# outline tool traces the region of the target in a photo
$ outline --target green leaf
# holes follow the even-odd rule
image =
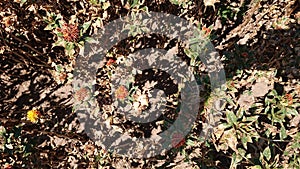
[[[268,161],[271,159],[271,151],[269,147],[269,146],[265,148],[263,152],[264,158],[265,156]]]
[[[77,45],[80,49],[84,49],[84,46],[85,42],[86,41],[82,40],[78,42]]]
[[[266,136],[269,137],[270,137],[271,132],[268,128],[265,132]]]
[[[175,5],[178,5],[180,3],[176,0],[170,0],[171,3]]]
[[[73,49],[69,50],[66,50],[66,54],[71,57],[73,57],[75,53],[75,50]]]
[[[93,4],[97,4],[98,2],[98,0],[91,0],[89,1]]]
[[[243,109],[239,109],[237,112],[237,118],[242,118],[244,114],[244,110]]]
[[[0,127],[0,136],[4,136],[6,132],[6,131],[5,127],[1,126]]]
[[[256,121],[257,121],[257,120],[259,116],[255,115],[256,116],[251,116],[246,118],[246,121],[252,123]]]
[[[85,22],[82,26],[82,31],[81,29],[82,34],[84,34],[90,26],[91,25],[91,21],[87,21],[89,22]]]
[[[231,125],[238,123],[237,122],[237,118],[235,114],[231,111],[227,111],[226,115],[227,119],[227,122]]]
[[[108,2],[104,2],[102,6],[103,11],[104,10],[108,9],[111,5],[110,6],[109,0]]]
[[[238,153],[236,158],[236,162],[241,162],[242,161],[244,156],[245,156],[246,152],[244,149],[240,148],[238,148]]]
[[[293,143],[291,147],[294,149],[299,149],[300,147],[300,143],[296,143],[298,142],[294,143]]]
[[[296,109],[287,108],[287,110],[286,110],[288,114],[294,115],[297,116],[298,114],[298,113]]]
[[[67,42],[65,46],[65,49],[68,51],[70,51],[74,49],[74,44],[70,42]]]
[[[58,31],[57,36],[62,37],[63,35],[63,33],[59,32]]]
[[[192,51],[190,49],[186,48],[185,47],[184,52],[189,58],[192,58],[193,54],[192,56]]]
[[[232,160],[230,165],[230,169],[232,169],[236,167],[238,163],[237,158],[238,155],[237,155],[235,151],[232,155]]]
[[[138,5],[139,7],[140,3],[139,5],[139,0],[132,0],[131,2],[130,0],[131,8],[133,8]]]
[[[21,6],[25,3],[26,3],[27,0],[21,0],[20,6]]]
[[[252,169],[261,169],[263,168],[259,165],[256,165],[251,168]]]
[[[252,141],[251,136],[247,135],[248,134],[243,134],[243,137],[241,138],[242,144],[246,150],[247,149],[247,145],[248,141],[250,144]]]
[[[189,138],[186,143],[187,145],[194,146],[195,145],[194,141],[190,140]]]
[[[46,30],[53,30],[55,26],[56,25],[50,24],[49,24],[43,29]]]
[[[5,144],[5,147],[10,150],[14,149],[13,148],[13,145],[11,144]]]
[[[84,38],[85,43],[86,42],[91,42],[96,40],[91,37],[88,37],[88,36]]]
[[[64,46],[64,40],[60,38],[56,41],[56,42],[52,44],[52,48],[56,46]]]
[[[61,72],[63,69],[64,68],[60,65],[56,65],[56,71]]]
[[[186,156],[186,152],[184,148],[181,152],[182,155],[185,156]]]
[[[264,111],[264,114],[267,114],[269,112],[270,108],[270,106],[267,106]]]
[[[147,13],[148,14],[149,14],[148,11],[149,11],[147,6],[143,6],[145,7],[141,8],[141,10]]]
[[[280,131],[279,136],[280,134],[280,139],[283,140],[288,137],[287,136],[287,135],[285,127],[282,125]]]

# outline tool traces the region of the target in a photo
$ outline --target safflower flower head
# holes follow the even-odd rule
[[[81,88],[75,92],[75,96],[74,96],[77,101],[84,101],[89,98],[90,94],[88,89],[84,87],[82,88]]]
[[[205,37],[209,36],[211,32],[211,29],[206,27],[202,27],[202,31],[203,31]]]
[[[122,85],[118,87],[118,88],[115,92],[115,96],[116,98],[121,100],[125,99],[128,95],[128,91],[125,86]]]
[[[178,148],[184,145],[185,144],[185,140],[184,136],[180,133],[174,133],[172,136],[172,147],[177,148]]]
[[[285,95],[289,105],[292,105],[293,103],[293,96],[291,94],[287,94]]]
[[[78,40],[79,34],[79,30],[77,26],[78,25],[64,23],[62,26],[62,28],[57,28],[57,31],[61,33],[63,37],[64,40],[70,42],[76,42]]]
[[[38,110],[34,109],[30,110],[27,112],[27,120],[31,121],[33,123],[37,123],[38,120],[41,115],[41,114]]]
[[[107,66],[109,66],[116,63],[116,61],[115,60],[110,58],[107,63]]]
[[[248,57],[249,56],[247,52],[244,52],[240,54],[244,57]]]
[[[3,165],[3,169],[12,169],[12,165],[8,163],[5,163],[4,167]]]

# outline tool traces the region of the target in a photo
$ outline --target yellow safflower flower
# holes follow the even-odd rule
[[[36,123],[37,122],[39,117],[40,117],[40,112],[37,110],[31,110],[27,112],[27,119],[33,123]]]

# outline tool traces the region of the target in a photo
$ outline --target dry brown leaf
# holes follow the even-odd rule
[[[234,129],[232,129],[228,130],[224,131],[224,132],[221,138],[220,139],[219,143],[220,143],[218,147],[221,150],[225,150],[225,152],[228,148],[229,146],[232,150],[236,151],[236,147],[238,143],[236,136],[236,133]]]
[[[297,127],[299,125],[300,121],[300,114],[299,114],[293,118],[290,122],[290,126],[293,127]]]
[[[50,138],[52,139],[50,140],[52,147],[54,147],[65,146],[67,143],[66,139],[55,136]]]
[[[210,6],[212,6],[215,11],[215,3],[221,2],[218,0],[205,0],[203,1],[205,6],[205,7]]]

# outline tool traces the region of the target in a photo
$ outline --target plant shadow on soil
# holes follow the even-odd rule
[[[48,72],[49,67],[42,67],[38,66],[29,60],[26,61],[20,58],[22,63],[16,64],[16,58],[20,57],[15,53],[5,53],[1,55],[0,69],[1,73],[0,90],[1,101],[0,104],[1,115],[0,113],[1,124],[9,129],[18,124],[25,122],[24,130],[28,133],[24,136],[36,141],[36,146],[50,139],[47,135],[56,134],[64,135],[63,129],[66,124],[68,124],[76,118],[76,114],[72,114],[71,93],[72,88],[64,85],[57,85]],[[299,51],[300,30],[298,24],[291,24],[288,30],[263,31],[257,36],[258,41],[254,46],[250,47],[237,45],[219,52],[229,57],[224,63],[226,74],[228,79],[236,75],[236,70],[249,69],[268,70],[273,67],[278,70],[277,76],[287,81],[294,79],[299,80],[300,78],[299,66],[300,62]],[[58,157],[55,152],[50,146],[43,149],[35,150],[35,152],[27,158],[36,166],[40,167],[47,166],[46,162],[53,165],[58,165],[62,157]],[[46,118],[46,122],[41,124],[32,124],[24,120],[27,111],[32,108],[40,106],[44,117]],[[214,160],[219,160],[226,169],[230,166],[230,159],[224,152],[217,152],[215,149],[206,154]],[[74,134],[70,134],[74,132],[69,132],[68,137],[78,139],[85,142],[89,139],[84,133]],[[167,159],[166,163],[160,167],[166,167],[171,161],[175,159],[176,155],[171,152],[168,157],[164,156],[157,157],[157,159]],[[40,162],[38,157],[40,152],[45,152],[50,153],[52,157]],[[59,55],[63,49],[57,49],[53,55],[53,60],[59,60]],[[276,89],[280,94],[284,92],[282,86],[278,85]],[[239,53],[248,52],[250,57],[241,57]],[[148,167],[157,163],[155,159],[149,161]],[[62,150],[58,155],[65,157],[69,155]],[[197,162],[201,165],[202,158],[190,160]],[[263,38],[263,33],[273,36],[269,38]],[[29,43],[34,46],[39,43],[34,41]],[[23,46],[21,49],[28,51],[29,49]],[[0,45],[8,45],[1,41]],[[49,32],[43,32],[43,34],[49,34]],[[203,151],[207,151],[204,147]],[[5,35],[5,32],[0,33]]]

